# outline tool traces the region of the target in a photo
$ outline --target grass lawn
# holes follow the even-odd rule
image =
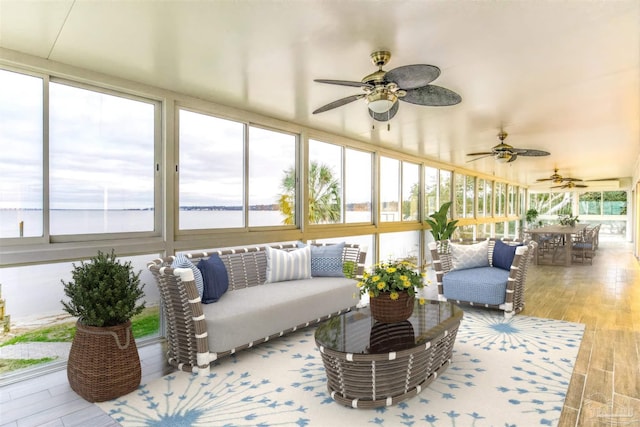
[[[50,326],[35,329],[10,338],[0,344],[1,347],[22,343],[37,342],[71,342],[75,334],[75,321],[71,321]],[[143,312],[132,319],[132,330],[135,338],[137,339],[151,335],[158,334],[160,322],[159,315],[159,307],[154,307],[146,308]],[[56,357],[47,357],[40,359],[0,359],[0,374],[14,370],[49,362],[56,360]]]

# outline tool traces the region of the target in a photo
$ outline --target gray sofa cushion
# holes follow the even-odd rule
[[[298,325],[334,312],[352,307],[358,303],[359,295],[355,279],[326,277],[271,283],[227,292],[217,304],[203,305],[207,328],[210,353],[226,351]]]
[[[463,301],[469,301],[481,304],[497,305],[505,303],[505,297],[507,281],[509,276],[509,271],[494,267],[481,267],[469,269],[450,271],[444,275],[442,283],[444,296],[448,299]]]

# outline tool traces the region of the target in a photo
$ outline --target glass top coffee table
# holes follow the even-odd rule
[[[379,323],[372,318],[368,307],[352,311],[330,319],[318,327],[315,333],[315,341],[321,353],[328,381],[328,389],[335,402],[355,408],[373,408],[393,405],[416,395],[446,369],[450,363],[456,335],[463,313],[459,307],[450,302],[428,301],[422,306],[416,301],[413,316],[406,321],[397,323]]]

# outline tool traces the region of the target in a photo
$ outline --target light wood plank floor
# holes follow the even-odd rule
[[[586,328],[560,421],[559,427],[620,425],[613,422],[625,420],[634,422],[625,425],[640,426],[640,266],[632,254],[630,245],[625,243],[603,240],[591,265],[574,265],[570,267],[541,265],[533,266],[529,272],[526,290],[526,306],[522,314],[526,315],[584,323]]]
[[[615,425],[611,417],[596,417],[597,414],[630,415],[636,422],[628,425],[640,427],[640,266],[633,256],[629,244],[618,241],[602,240],[593,265],[551,266],[531,266],[527,282],[525,315],[579,322],[587,326],[559,425],[561,427]],[[95,406],[78,397],[69,387],[64,369],[0,388],[0,427],[55,426],[118,426],[114,421]],[[161,343],[140,348],[144,382],[160,377],[168,372],[163,355],[164,351]]]

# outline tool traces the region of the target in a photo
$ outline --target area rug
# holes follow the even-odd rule
[[[500,314],[485,310],[465,310],[454,348],[452,363],[446,371],[418,395],[395,406],[367,410],[345,407],[333,401],[327,391],[324,370],[320,354],[316,348],[312,328],[288,335],[219,361],[208,376],[177,372],[140,386],[138,390],[115,400],[97,404],[122,426],[239,426],[426,426],[469,426],[478,427],[557,426],[585,326],[581,324],[518,315],[506,321]]]

